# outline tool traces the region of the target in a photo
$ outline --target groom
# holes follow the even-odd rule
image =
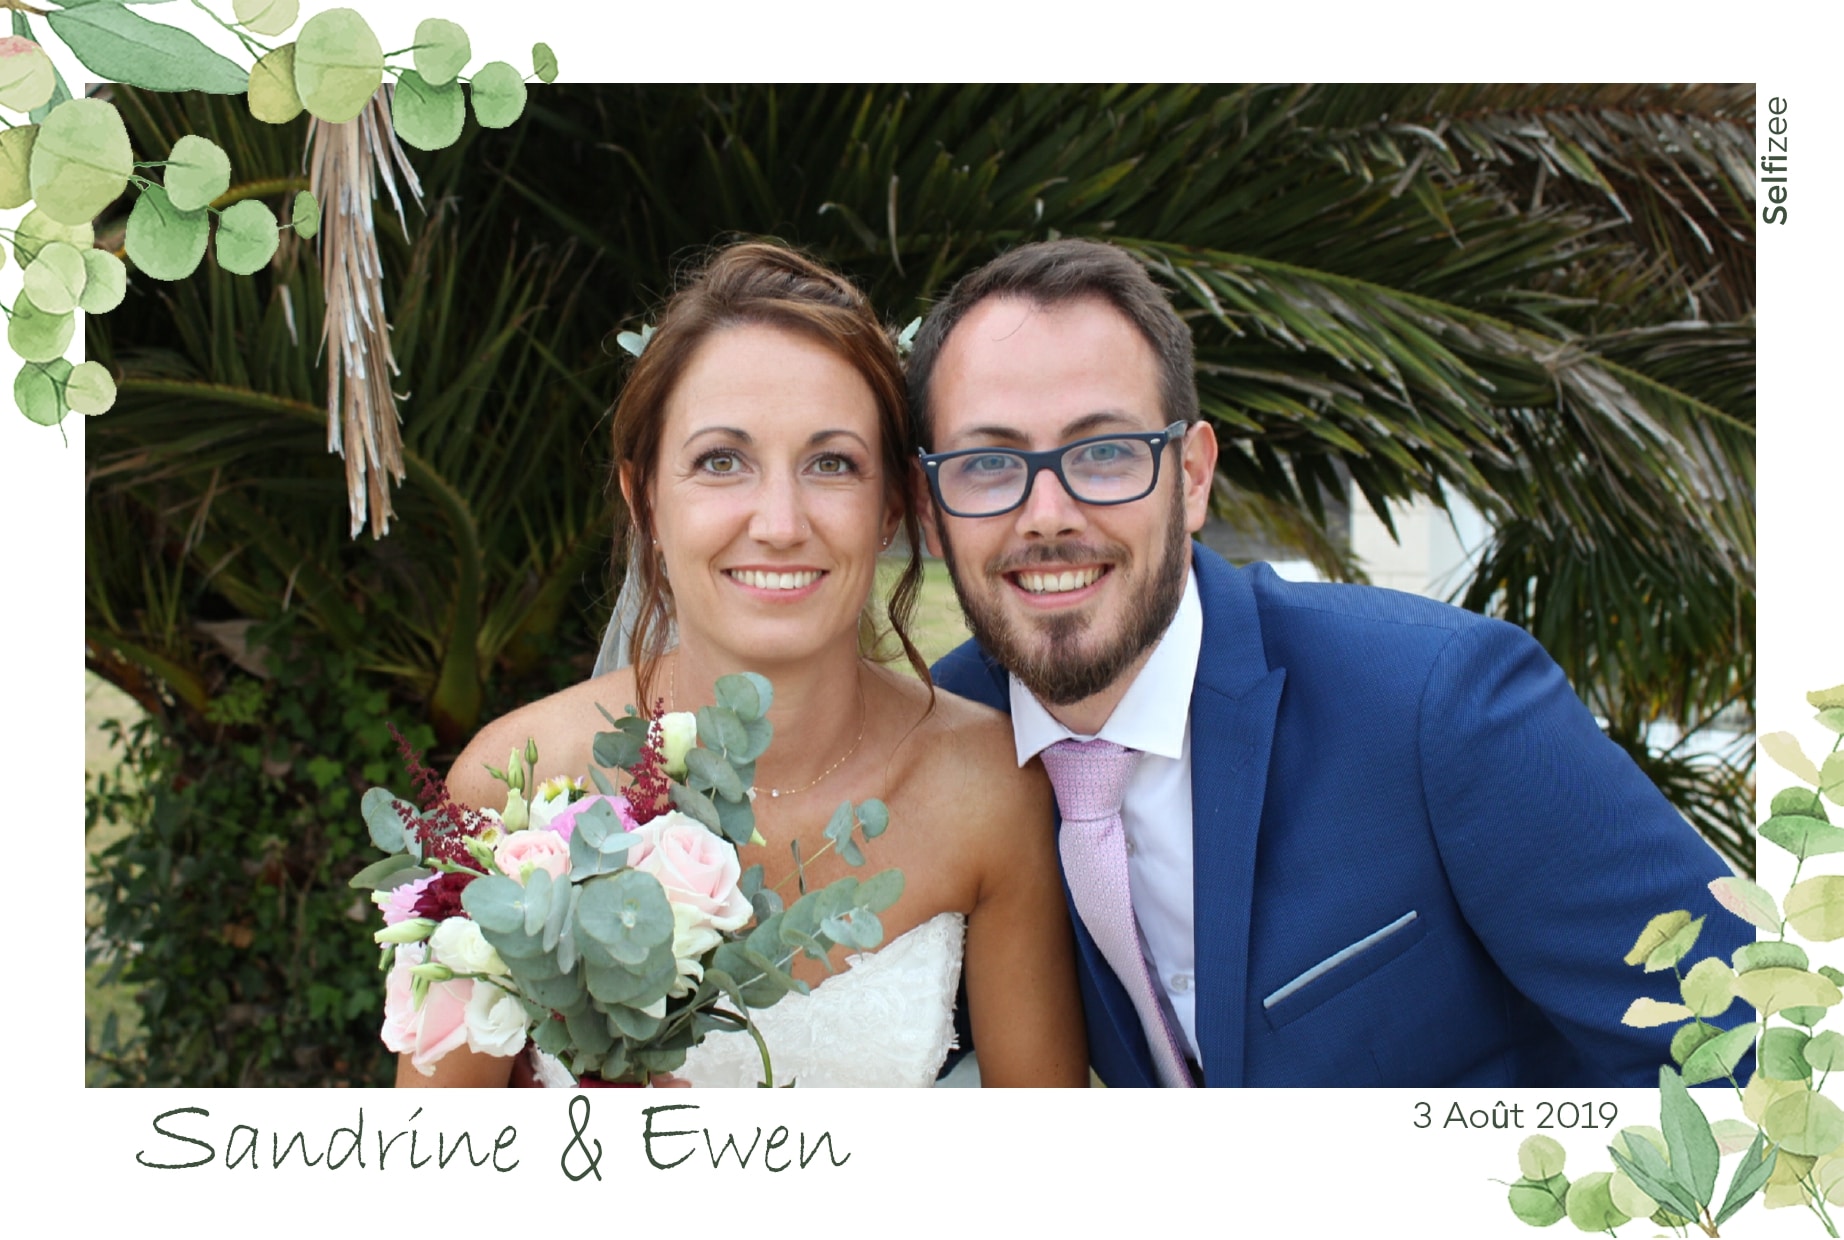
[[[1716,905],[1705,885],[1728,869],[1600,729],[1541,648],[1520,629],[1441,604],[1372,587],[1288,584],[1262,564],[1239,570],[1188,538],[1204,524],[1218,449],[1212,426],[1199,420],[1189,331],[1136,261],[1103,243],[1065,240],[1020,247],[964,278],[920,328],[908,369],[929,491],[929,548],[946,559],[975,638],[936,664],[939,685],[1011,713],[1019,764],[1041,756],[1060,805],[1059,844],[1076,933],[1091,1064],[1107,1085],[1314,1086],[1654,1086],[1673,1030],[1627,1028],[1620,1018],[1635,996],[1678,1000],[1672,973],[1645,973],[1622,960],[1652,915],[1681,908],[1709,919],[1683,968],[1713,952],[1726,960],[1753,932]]]

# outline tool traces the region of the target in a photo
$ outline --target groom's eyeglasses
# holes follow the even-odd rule
[[[1145,497],[1156,487],[1164,446],[1182,437],[1188,424],[1181,419],[1156,432],[1117,433],[1086,438],[1058,448],[1036,451],[983,447],[933,454],[918,452],[936,503],[947,514],[968,519],[1005,514],[1024,503],[1039,472],[1053,473],[1072,499],[1094,506],[1125,504]]]

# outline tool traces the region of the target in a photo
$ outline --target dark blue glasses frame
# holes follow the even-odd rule
[[[1019,507],[1028,499],[1038,475],[1043,472],[1053,473],[1072,500],[1093,506],[1109,506],[1136,502],[1152,492],[1157,486],[1164,447],[1175,439],[1181,440],[1189,424],[1180,419],[1154,432],[1124,432],[1093,436],[1041,451],[1030,451],[998,446],[985,446],[933,454],[918,449],[918,456],[928,479],[934,501],[947,514],[964,518],[977,518],[1002,515]],[[1073,451],[1098,443],[1128,441],[1147,445],[1152,450],[1152,471],[1146,487],[1136,495],[1104,500],[1085,499],[1071,484],[1065,472],[1064,460]],[[951,460],[978,455],[1007,455],[1024,463],[1027,473],[1021,493],[1011,505],[991,511],[971,512],[956,509],[943,498],[940,481],[940,467]]]

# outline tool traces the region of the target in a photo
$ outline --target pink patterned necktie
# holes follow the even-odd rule
[[[1134,1003],[1162,1084],[1183,1087],[1192,1084],[1184,1055],[1154,991],[1149,967],[1142,951],[1132,907],[1127,856],[1121,810],[1125,788],[1143,754],[1108,741],[1065,739],[1046,748],[1041,755],[1063,817],[1058,846],[1070,890],[1079,916]]]

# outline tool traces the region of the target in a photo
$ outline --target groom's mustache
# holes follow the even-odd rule
[[[1117,546],[1105,548],[1079,543],[1066,542],[1051,544],[1038,544],[1008,556],[991,567],[989,573],[1001,576],[1024,570],[1048,565],[1101,563],[1111,565],[1122,561],[1125,557],[1124,549]]]

